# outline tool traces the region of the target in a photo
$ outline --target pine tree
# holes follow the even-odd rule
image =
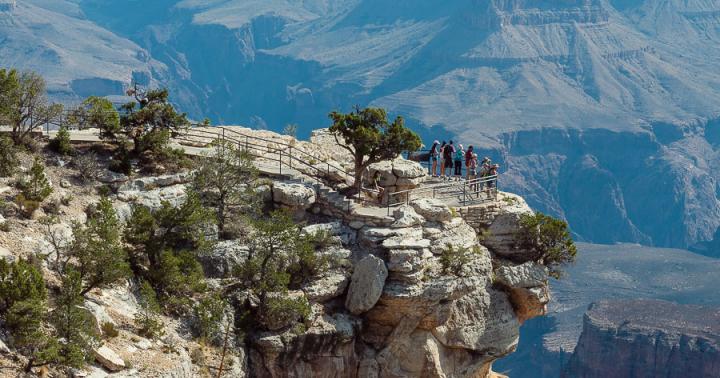
[[[51,321],[55,328],[59,341],[59,362],[65,365],[73,367],[81,367],[90,360],[92,348],[96,343],[98,336],[95,332],[94,320],[91,313],[82,308],[84,300],[81,294],[83,286],[80,274],[71,268],[65,272],[60,293],[55,300],[55,307],[51,317]]]
[[[111,202],[107,197],[103,197],[95,207],[94,211],[89,217],[85,226],[75,225],[73,232],[74,240],[70,247],[70,255],[74,258],[73,263],[83,282],[83,286],[80,294],[84,295],[92,289],[105,287],[129,276],[130,272],[127,260],[127,254],[121,243],[121,227]]]
[[[35,156],[35,158],[27,179],[20,182],[23,197],[27,200],[41,202],[51,194],[53,190],[45,173],[45,168],[40,157]]]
[[[56,135],[50,142],[49,145],[50,149],[60,154],[65,155],[71,155],[74,153],[74,149],[71,144],[70,134],[66,125],[61,126]]]
[[[160,306],[155,292],[148,281],[143,281],[139,290],[138,303],[141,309],[142,310],[135,314],[135,323],[139,330],[140,335],[150,338],[155,338],[163,335],[163,323],[159,316],[160,310]]]
[[[257,211],[259,204],[259,197],[255,190],[258,177],[258,171],[254,164],[250,155],[233,144],[226,141],[217,140],[212,154],[198,161],[193,180],[193,189],[200,194],[203,204],[215,208],[219,232],[223,234],[227,222],[228,214],[231,209],[247,212]]]
[[[8,177],[13,175],[16,171],[20,164],[17,154],[18,149],[10,138],[0,135],[0,177]]]

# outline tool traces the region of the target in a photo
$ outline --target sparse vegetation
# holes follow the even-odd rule
[[[520,230],[518,235],[519,243],[518,247],[524,249],[529,255],[531,260],[535,261],[544,265],[548,268],[551,276],[557,279],[561,278],[563,266],[574,262],[577,253],[577,249],[572,239],[566,222],[538,212],[534,214],[525,214],[521,216],[520,223]]]
[[[480,252],[480,248],[476,246],[472,248],[462,247],[455,247],[449,244],[448,244],[440,256],[440,261],[442,268],[444,274],[453,274],[457,276],[463,276],[463,268],[472,261],[473,257],[478,255]]]
[[[72,163],[77,171],[77,179],[78,177],[82,183],[91,183],[97,180],[100,175],[102,170],[100,166],[99,159],[96,153],[92,152],[86,152],[73,158]]]
[[[176,208],[165,202],[160,209],[154,212],[145,207],[139,206],[135,207],[125,230],[124,239],[128,246],[130,264],[136,276],[148,280],[156,292],[161,302],[167,306],[172,298],[186,298],[195,292],[204,290],[204,274],[192,251],[201,250],[208,246],[207,234],[213,232],[214,218],[212,211],[203,207],[197,194],[190,192],[186,200],[180,207]]]
[[[80,367],[90,360],[92,348],[96,343],[98,336],[95,332],[94,320],[92,314],[83,308],[84,300],[82,295],[83,285],[80,273],[72,269],[68,269],[62,278],[62,286],[59,294],[55,299],[55,307],[51,316],[51,321],[55,328],[59,344],[58,362],[71,367]]]
[[[260,219],[253,222],[254,229],[248,258],[245,263],[237,268],[235,273],[244,287],[259,298],[258,308],[252,310],[249,324],[256,322],[267,328],[272,329],[306,317],[309,313],[309,306],[304,295],[291,297],[288,294],[289,290],[298,288],[312,276],[319,274],[327,268],[326,260],[318,257],[311,236],[303,234],[287,213],[280,211],[275,211],[266,219]]]
[[[121,131],[119,114],[111,102],[104,98],[92,96],[84,100],[82,104],[71,112],[70,117],[70,121],[78,125],[81,129],[90,128],[95,128],[100,130],[100,139],[116,141],[118,134]]]
[[[108,322],[103,322],[101,326],[101,329],[103,337],[107,339],[111,339],[117,337],[119,334],[119,332],[112,323]]]
[[[165,333],[163,330],[164,326],[159,314],[161,309],[155,292],[149,282],[143,280],[139,288],[138,303],[141,310],[135,314],[135,323],[138,328],[138,333],[143,336],[153,339],[161,336]]]
[[[260,205],[259,197],[255,190],[258,179],[258,172],[250,155],[233,144],[225,141],[217,140],[212,154],[198,161],[193,179],[193,188],[199,194],[204,205],[215,209],[218,228],[221,235],[225,232],[226,226],[230,214],[258,212]],[[239,220],[240,217],[235,216],[234,219]]]
[[[228,304],[218,293],[214,293],[203,298],[198,301],[193,308],[192,326],[194,335],[202,341],[218,343],[221,337],[220,331],[226,309]]]

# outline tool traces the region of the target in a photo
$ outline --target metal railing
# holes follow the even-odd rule
[[[447,183],[433,185],[412,189],[389,193],[387,203],[388,216],[392,208],[408,204],[413,200],[419,198],[429,198],[445,200],[449,202],[453,201],[462,206],[491,201],[497,201],[498,189],[498,175],[493,175],[467,180],[463,180]]]

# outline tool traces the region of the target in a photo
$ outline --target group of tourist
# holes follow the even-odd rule
[[[462,168],[464,164],[466,170],[465,179],[470,180],[480,177],[487,177],[497,175],[500,164],[494,164],[489,157],[484,157],[480,163],[472,145],[465,150],[462,144],[455,145],[452,140],[446,143],[445,141],[440,142],[435,140],[430,150],[430,158],[431,162],[430,173],[432,177],[439,177],[448,180],[454,179],[459,180],[463,179]]]

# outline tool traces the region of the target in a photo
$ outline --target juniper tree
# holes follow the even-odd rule
[[[66,125],[61,126],[56,135],[50,142],[48,146],[52,150],[60,154],[65,155],[70,155],[74,153],[74,150],[71,144],[70,134]]]
[[[185,113],[178,113],[169,101],[169,94],[167,89],[158,89],[145,92],[140,90],[137,87],[127,92],[135,97],[135,101],[122,105],[123,114],[120,119],[120,124],[123,131],[134,143],[135,154],[140,154],[146,151],[158,152],[167,146],[171,133],[179,131],[189,126],[189,122]]]
[[[357,106],[354,111],[346,114],[335,112],[330,113],[333,124],[329,129],[339,145],[351,153],[354,161],[354,190],[359,193],[362,188],[362,178],[365,170],[372,164],[377,162],[396,158],[402,151],[414,151],[421,147],[421,141],[419,136],[404,125],[403,117],[397,117],[391,124],[388,120],[386,110],[379,108],[369,108],[361,109]]]
[[[518,247],[526,251],[525,256],[532,260],[547,266],[551,276],[558,279],[562,276],[562,267],[575,261],[577,249],[570,235],[567,222],[552,217],[539,212],[532,214],[523,214],[520,219],[520,229],[518,233]]]
[[[252,157],[247,152],[243,151],[233,144],[226,141],[215,140],[213,152],[198,161],[193,180],[193,188],[199,194],[204,205],[214,207],[221,236],[225,230],[229,211],[234,210],[249,212],[257,210],[259,203],[259,198],[255,190],[258,177],[258,169],[254,166]]]

